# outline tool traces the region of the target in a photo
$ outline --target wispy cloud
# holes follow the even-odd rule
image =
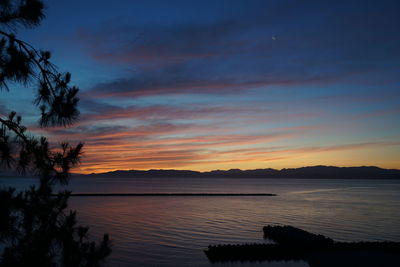
[[[133,69],[132,74],[112,81],[95,85],[88,93],[97,97],[135,97],[165,94],[206,93],[232,93],[247,89],[276,85],[293,86],[308,84],[332,84],[345,81],[361,84],[373,82],[397,82],[393,75],[399,68],[391,63],[395,58],[400,59],[399,49],[400,39],[396,33],[396,15],[389,10],[387,16],[373,21],[374,13],[359,13],[349,12],[348,6],[339,3],[333,8],[328,5],[315,2],[314,7],[297,13],[289,10],[294,3],[260,6],[261,11],[249,13],[215,22],[198,24],[190,23],[162,25],[158,24],[108,25],[98,31],[94,30],[82,29],[76,34],[75,40],[87,47],[91,57],[99,63],[127,65]],[[318,16],[318,23],[314,23],[315,16]],[[360,23],[352,23],[357,18]]]

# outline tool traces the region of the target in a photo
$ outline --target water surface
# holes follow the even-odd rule
[[[209,244],[266,242],[262,236],[262,226],[269,224],[288,224],[313,232],[326,235],[339,241],[380,240],[400,241],[400,181],[390,180],[325,180],[303,179],[217,179],[153,178],[127,179],[88,178],[73,180],[68,188],[77,193],[273,193],[278,195],[273,197],[244,196],[226,197],[195,196],[137,197],[71,197],[70,206],[78,211],[81,223],[90,226],[93,238],[98,238],[103,233],[109,233],[113,242],[113,252],[109,260],[110,266],[277,266],[309,266],[304,262],[242,263],[213,264],[209,263],[203,251]],[[12,185],[22,188],[33,181],[24,177],[23,179],[0,179],[1,185]]]

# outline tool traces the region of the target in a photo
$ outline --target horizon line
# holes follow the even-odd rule
[[[373,165],[348,166],[323,165],[310,165],[306,166],[296,167],[274,168],[268,167],[264,168],[248,169],[233,168],[227,169],[219,169],[201,170],[179,169],[162,169],[164,168],[156,169],[118,169],[109,171],[101,172],[88,172],[86,173],[72,172],[73,175],[86,175],[111,173],[121,171],[140,171],[144,172],[153,171],[188,171],[192,172],[205,173],[219,171],[227,171],[236,170],[243,171],[266,170],[274,170],[279,171],[291,169],[311,168],[314,167],[323,167],[346,168],[376,168],[384,170],[393,170],[400,171],[400,168],[384,168],[379,166]]]

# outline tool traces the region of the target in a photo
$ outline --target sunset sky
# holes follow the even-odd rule
[[[0,114],[15,110],[23,115],[24,121],[34,132],[46,135],[53,141],[85,141],[84,156],[79,172],[102,172],[120,169],[181,169],[204,170],[239,168],[243,169],[296,167],[322,164],[344,166],[374,165],[387,168],[400,168],[400,1],[254,1],[203,1],[47,1],[47,17],[39,28],[18,32],[17,37],[28,41],[36,47],[50,50],[60,71],[71,71],[74,84],[80,87],[80,121],[69,128],[38,129],[39,111],[32,102],[36,87],[16,88],[0,95]]]

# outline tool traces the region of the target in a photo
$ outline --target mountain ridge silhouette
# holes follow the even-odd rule
[[[322,179],[400,179],[400,169],[386,169],[374,166],[344,167],[318,165],[316,166],[311,166],[295,168],[286,168],[279,170],[270,168],[245,170],[238,169],[220,170],[204,171],[204,172],[188,170],[162,169],[138,170],[119,170],[101,173],[83,174],[74,174],[74,176],[87,177],[127,178],[162,177],[167,178],[171,177],[198,178],[299,178]]]

